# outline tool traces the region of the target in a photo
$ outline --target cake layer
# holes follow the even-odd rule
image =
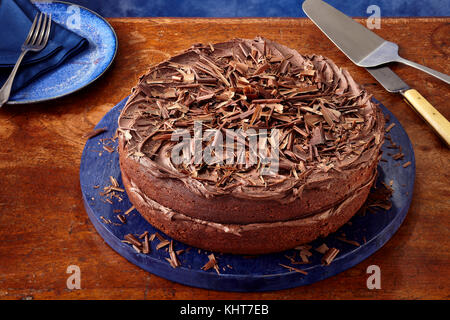
[[[365,201],[374,182],[375,175],[364,185],[343,201],[332,208],[308,217],[286,221],[275,221],[267,223],[233,224],[222,224],[190,217],[162,205],[146,196],[136,185],[133,181],[123,174],[122,179],[129,198],[141,215],[151,224],[172,238],[189,245],[207,250],[226,253],[243,254],[262,254],[286,250],[311,241],[319,237],[324,237],[340,228],[358,211]]]

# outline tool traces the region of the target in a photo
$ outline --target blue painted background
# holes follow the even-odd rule
[[[67,0],[91,9],[106,17],[140,17],[144,16],[151,17],[275,17],[305,17],[301,7],[302,0],[94,0]],[[328,3],[350,16],[370,16],[366,12],[368,5],[377,5],[381,8],[381,16],[450,16],[450,0],[327,0]]]

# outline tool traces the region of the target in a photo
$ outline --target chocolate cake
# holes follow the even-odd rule
[[[331,60],[319,55],[303,55],[278,43],[259,37],[252,40],[238,39],[216,44],[196,44],[186,51],[150,68],[139,80],[120,115],[118,122],[119,149],[122,177],[128,196],[141,215],[154,226],[175,239],[193,246],[214,251],[244,254],[259,254],[289,249],[335,231],[352,217],[363,204],[375,179],[384,135],[384,119],[380,109],[370,100],[371,96],[356,83],[347,71],[336,66]],[[209,161],[197,161],[198,150],[203,155],[210,155]],[[197,128],[202,136],[196,135]]]

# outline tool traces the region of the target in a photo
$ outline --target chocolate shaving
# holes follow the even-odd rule
[[[140,241],[132,234],[128,234],[124,236],[124,239],[131,243],[132,244],[137,247],[141,247],[142,245]]]
[[[130,207],[126,212],[125,210],[124,215],[128,215],[129,213],[135,209],[135,207],[134,206]]]
[[[214,268],[218,274],[220,274],[219,269],[217,262],[213,253],[211,253],[208,257],[209,261],[201,268],[202,270],[206,271],[212,268]]]
[[[158,250],[170,244],[170,241],[166,240],[164,240],[160,242],[156,247],[157,251]]]
[[[173,240],[171,240],[170,243],[169,249],[170,263],[173,268],[180,266],[180,264],[178,260],[176,252],[173,249]]]
[[[398,153],[393,155],[392,158],[395,160],[399,160],[404,158],[404,154],[400,152]]]
[[[357,241],[351,240],[349,240],[343,237],[337,237],[335,238],[343,242],[353,245],[357,247],[361,246],[360,245]]]
[[[112,186],[117,188],[118,186],[119,188],[119,183],[117,181],[114,177],[110,176],[110,179]]]
[[[126,219],[124,215],[118,214],[117,217],[124,225],[126,223]]]
[[[330,248],[325,254],[322,258],[322,263],[326,265],[330,265],[331,263],[335,258],[339,252],[339,250],[335,248]]]
[[[107,219],[102,216],[100,216],[100,219],[106,224],[111,224],[112,222],[111,221]]]
[[[405,168],[406,168],[411,165],[411,161],[408,161],[402,165],[404,169]]]
[[[285,265],[280,263],[279,265],[291,271],[295,271],[296,272],[304,275],[308,275],[309,274],[305,271],[291,266]]]
[[[144,240],[142,244],[142,253],[146,254],[150,253],[150,249],[148,233],[146,233],[144,237]]]
[[[139,239],[143,239],[145,236],[149,234],[149,233],[150,232],[146,231],[140,235],[139,238]]]
[[[388,133],[395,125],[395,123],[392,123],[385,129],[386,133]]]
[[[110,153],[114,152],[115,150],[114,148],[104,145],[103,144],[103,149]]]
[[[325,139],[323,130],[319,127],[315,127],[312,131],[312,136],[310,141],[311,145],[315,146],[316,145],[325,143]]]
[[[90,139],[108,130],[106,129],[108,128],[97,128],[99,129],[95,129],[83,135],[84,138],[89,139]]]

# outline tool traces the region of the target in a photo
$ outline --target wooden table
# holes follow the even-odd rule
[[[450,289],[450,218],[450,153],[428,127],[398,95],[387,93],[365,70],[354,65],[307,19],[215,19],[115,18],[109,19],[118,36],[119,48],[115,63],[109,71],[93,85],[73,95],[51,102],[32,105],[5,106],[0,112],[0,298],[69,299],[335,299],[449,299]],[[392,239],[374,255],[355,267],[334,277],[306,287],[267,293],[228,293],[187,287],[152,275],[131,264],[111,249],[96,232],[83,207],[79,181],[79,163],[85,140],[82,135],[91,130],[107,111],[128,94],[138,78],[148,67],[197,42],[215,42],[237,37],[253,38],[258,35],[273,39],[304,54],[313,53],[326,55],[345,68],[379,100],[392,111],[401,122],[411,139],[416,155],[417,173],[413,201],[405,222]],[[399,44],[401,56],[450,74],[450,18],[403,18],[382,20],[380,35]],[[393,69],[409,84],[420,91],[443,115],[450,119],[449,86],[417,70],[401,65],[393,65]],[[68,265],[78,265],[81,270],[81,290],[69,290],[66,286]],[[381,290],[367,290],[368,265],[378,265],[381,269]]]

